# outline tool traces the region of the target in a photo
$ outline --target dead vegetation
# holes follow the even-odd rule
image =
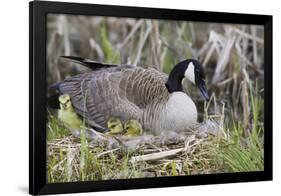
[[[100,133],[88,128],[84,129],[92,132],[92,138],[87,140],[81,141],[83,138],[79,139],[72,135],[68,135],[62,138],[54,139],[48,142],[48,178],[50,182],[78,181],[83,180],[100,180],[130,178],[170,176],[194,174],[202,174],[222,172],[223,168],[218,167],[217,163],[212,158],[214,152],[210,151],[210,147],[214,144],[214,136],[203,137],[196,132],[182,133],[177,133],[173,132],[168,135],[157,136],[148,134],[130,139],[127,139],[122,136],[111,136]],[[219,141],[217,136],[217,142]]]

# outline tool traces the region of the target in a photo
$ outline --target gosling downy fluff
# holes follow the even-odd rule
[[[126,137],[130,137],[139,136],[143,134],[143,129],[141,124],[136,120],[132,120],[134,119],[130,120],[129,120],[125,122],[124,127],[126,133],[125,134]]]
[[[124,129],[123,130],[123,125],[120,119],[116,118],[110,118],[107,122],[107,126],[108,130],[107,134],[112,135],[123,133]]]
[[[65,127],[69,129],[71,131],[78,131],[82,128],[81,127],[83,124],[81,117],[76,113],[72,106],[71,100],[69,95],[67,94],[63,94],[59,96],[59,102],[60,108],[58,111],[58,116],[59,120],[63,123]]]

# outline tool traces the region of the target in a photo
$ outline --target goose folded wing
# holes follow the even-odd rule
[[[111,117],[117,117],[123,120],[132,118],[139,119],[141,116],[142,111],[133,103],[128,100],[123,90],[119,88],[120,80],[128,75],[124,75],[120,68],[114,68],[103,70],[103,69],[88,73],[78,75],[67,79],[60,83],[59,89],[61,93],[69,94],[72,100],[72,103],[77,113],[78,113],[86,119],[87,123],[91,126],[105,129],[107,120]]]
[[[88,98],[86,104],[87,109],[90,116],[94,121],[103,126],[105,126],[107,120],[111,117],[116,117],[121,119],[122,121],[133,118],[136,119],[140,119],[142,115],[142,110],[135,104],[131,102],[127,99],[126,94],[123,88],[120,88],[120,81],[129,76],[122,71],[116,71],[114,72],[101,72],[93,77],[89,84],[89,93]]]

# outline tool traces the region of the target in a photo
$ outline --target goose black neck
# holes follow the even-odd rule
[[[165,84],[169,92],[170,93],[177,92],[181,92],[183,91],[182,86],[182,80],[184,76],[185,70],[186,70],[188,65],[187,60],[181,62],[176,65],[175,66],[170,73],[167,82]]]

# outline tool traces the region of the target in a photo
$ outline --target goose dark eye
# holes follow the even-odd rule
[[[125,127],[124,130],[127,134],[129,127]]]
[[[116,126],[116,124],[114,124],[109,127],[111,128],[115,128]]]
[[[197,68],[195,71],[195,78],[197,78],[197,79],[201,78],[201,73]]]
[[[198,78],[203,79],[205,79],[205,76],[203,72],[202,74],[202,70],[201,72],[198,68],[196,71],[195,69],[195,74],[196,74]]]

